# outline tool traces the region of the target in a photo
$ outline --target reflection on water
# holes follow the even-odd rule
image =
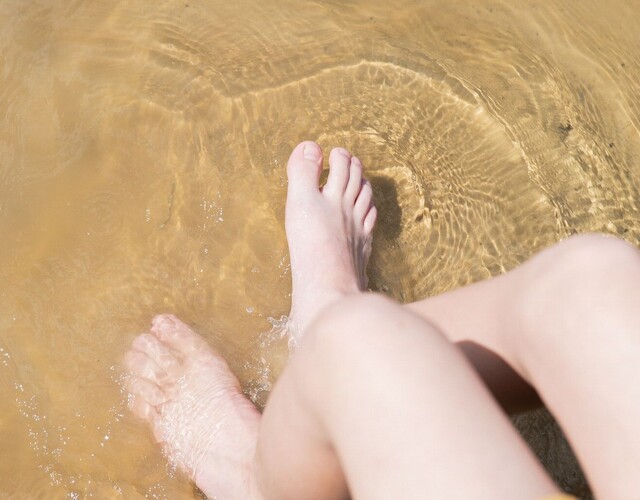
[[[172,311],[190,323],[227,356],[250,394],[262,402],[284,359],[285,348],[270,324],[287,312],[291,284],[283,226],[285,190],[284,163],[292,146],[302,139],[317,139],[326,148],[339,144],[353,149],[369,168],[381,214],[370,271],[370,285],[406,302],[509,270],[538,250],[574,232],[605,231],[637,243],[640,239],[640,50],[637,34],[640,12],[630,1],[439,1],[261,2],[257,0],[218,1],[5,1],[0,5],[0,216],[0,440],[7,451],[0,460],[1,494],[84,494],[165,497],[196,494],[187,480],[167,468],[148,431],[126,412],[118,386],[120,358],[135,334],[144,330],[155,312]]]

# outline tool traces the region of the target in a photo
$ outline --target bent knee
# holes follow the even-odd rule
[[[535,260],[536,264],[531,267],[528,278],[529,282],[529,288],[538,288],[549,292],[554,289],[562,289],[567,292],[585,287],[596,288],[604,286],[614,280],[635,273],[640,273],[640,250],[627,242],[618,238],[608,236],[601,234],[594,233],[574,236],[541,253]]]
[[[349,295],[331,305],[324,312],[318,319],[317,323],[321,328],[324,326],[334,327],[340,325],[365,324],[387,316],[396,310],[401,308],[400,304],[393,300],[379,293],[359,293],[357,294]]]
[[[304,339],[305,343],[313,345],[317,349],[332,355],[344,356],[366,356],[385,343],[389,337],[406,334],[415,334],[420,336],[422,342],[442,342],[445,338],[436,328],[425,320],[408,311],[397,302],[381,294],[367,293],[347,297],[331,306],[320,315],[310,327]]]
[[[592,270],[599,271],[603,269],[636,267],[640,266],[640,250],[623,239],[599,233],[590,233],[573,236],[558,244],[558,257],[566,264],[572,264],[585,270]]]
[[[524,281],[521,285],[522,292],[515,297],[518,310],[524,314],[524,319],[530,323],[550,315],[557,318],[574,318],[579,315],[592,316],[595,304],[602,304],[605,298],[627,293],[631,284],[640,281],[640,250],[623,240],[600,234],[585,234],[571,237],[546,250],[533,259],[522,276]]]
[[[395,315],[397,311],[401,310],[401,306],[391,299],[376,293],[361,293],[348,296],[331,305],[317,317],[307,334],[324,339],[330,339],[335,335],[338,341],[343,342],[348,338],[362,334],[376,325],[383,324]]]

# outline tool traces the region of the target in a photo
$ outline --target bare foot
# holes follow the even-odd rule
[[[292,305],[290,316],[290,334],[294,342],[323,308],[346,294],[364,290],[367,285],[365,269],[371,250],[372,231],[378,213],[372,202],[372,190],[369,182],[362,179],[362,163],[343,148],[334,148],[329,156],[330,172],[326,185],[320,191],[319,179],[322,168],[322,151],[316,143],[307,141],[298,145],[291,154],[287,169],[289,183],[286,210],[286,230],[290,253],[293,282]]]
[[[208,497],[226,499],[250,499],[260,498],[253,480],[252,471],[260,414],[242,393],[237,378],[233,375],[224,359],[184,323],[169,314],[154,317],[150,333],[139,335],[125,358],[131,376],[128,382],[129,406],[135,414],[148,422],[156,439],[171,462],[183,469]]]

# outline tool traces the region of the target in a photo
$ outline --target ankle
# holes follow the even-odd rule
[[[323,292],[314,291],[313,296],[309,297],[303,297],[297,296],[293,297],[291,310],[287,324],[287,329],[290,347],[293,349],[311,326],[330,306],[337,303],[347,297],[358,293],[362,293],[355,285],[353,289],[342,291],[335,290],[330,290]]]

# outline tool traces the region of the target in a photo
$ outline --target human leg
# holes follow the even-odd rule
[[[640,252],[630,245],[617,239],[598,235],[582,235],[567,240],[542,252],[520,267],[502,276],[408,306],[412,310],[434,321],[456,342],[473,342],[496,353],[509,364],[522,379],[533,385],[566,432],[598,496],[627,499],[631,493],[640,490],[636,466],[640,461],[640,430],[635,423],[640,419],[640,300]]]
[[[257,470],[267,498],[345,498],[348,490],[354,498],[538,498],[557,490],[463,356],[428,322],[380,296],[359,294],[344,299],[323,312],[308,330],[273,391],[263,415],[258,441]],[[325,497],[317,494],[330,484]]]
[[[531,285],[515,304],[517,326],[523,333],[512,340],[517,368],[535,387],[568,436],[597,497],[602,498],[633,498],[640,490],[640,428],[637,423],[640,419],[640,251],[617,239],[591,235],[567,242],[564,254],[547,265],[555,267],[555,272],[532,279]]]
[[[285,219],[291,266],[292,282],[292,305],[289,321],[290,334],[293,342],[322,309],[341,295],[361,291],[366,288],[366,264],[371,251],[372,230],[378,213],[372,202],[372,192],[370,183],[363,179],[361,161],[342,148],[334,148],[329,156],[330,170],[326,185],[320,191],[318,183],[322,167],[323,154],[320,148],[315,142],[307,141],[298,145],[293,151],[287,165],[287,172],[289,181]]]

